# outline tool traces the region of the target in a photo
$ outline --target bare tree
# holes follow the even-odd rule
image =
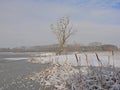
[[[61,53],[64,49],[64,47],[67,41],[70,37],[70,36],[74,34],[74,31],[72,30],[72,26],[69,26],[70,22],[69,17],[63,17],[59,19],[56,24],[51,24],[51,28],[56,36],[59,43],[59,48],[57,52],[56,51],[56,55],[60,55]]]

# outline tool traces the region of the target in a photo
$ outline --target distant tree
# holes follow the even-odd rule
[[[90,45],[88,46],[101,46],[103,44],[100,42],[92,42],[88,44]]]
[[[106,51],[113,51],[118,50],[118,47],[114,45],[108,44],[104,44],[103,46],[102,44],[102,49]]]
[[[53,32],[56,36],[59,43],[59,48],[57,52],[56,51],[56,55],[60,55],[61,53],[64,49],[64,47],[67,41],[71,36],[72,35],[75,33],[72,29],[72,26],[69,26],[70,22],[69,17],[64,17],[60,18],[57,22],[58,23],[52,24],[51,23],[51,28]]]

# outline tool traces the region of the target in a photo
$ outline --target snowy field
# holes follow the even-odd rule
[[[36,52],[34,53],[1,53],[0,56],[0,80],[1,78],[0,85],[0,90],[120,90],[120,52],[113,52],[115,53],[109,52],[85,52],[81,53],[75,52],[69,54],[56,56],[55,53],[41,53]],[[113,66],[114,64],[115,68]]]
[[[102,63],[102,65],[106,66],[107,65],[115,65],[115,67],[120,67],[120,52],[114,52],[112,55],[112,52],[91,52],[79,53],[73,52],[75,53],[69,54],[56,56],[54,53],[43,53],[35,56],[29,59],[29,61],[33,62],[34,63],[47,63],[52,62],[53,64],[57,63],[62,64],[67,63],[72,65],[75,66],[79,65],[84,66],[88,65],[91,66],[91,65],[94,66],[99,66],[99,62],[96,56],[97,53],[98,57]]]
[[[39,82],[42,87],[45,90],[120,90],[120,52],[94,52],[76,53],[76,52],[71,54],[65,55],[61,55],[57,56],[53,53],[44,53],[40,55],[35,56],[29,59],[28,61],[35,63],[52,63],[50,68],[47,69],[41,72],[34,73],[27,77],[30,79],[34,81]],[[79,67],[73,67],[75,66],[81,66]]]

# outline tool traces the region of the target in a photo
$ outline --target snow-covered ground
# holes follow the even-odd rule
[[[46,90],[120,90],[120,57],[120,53],[118,52],[113,53],[109,52],[88,52],[84,53],[75,53],[67,55],[59,55],[61,56],[50,55],[45,57],[37,56],[39,57],[34,57],[30,60],[28,61],[31,61],[35,63],[47,63],[51,62],[53,63],[50,68],[47,69],[41,72],[36,72],[31,75],[26,78],[28,78],[32,80],[40,83],[41,87],[45,88],[43,89]],[[81,65],[85,67],[72,67],[77,65]],[[114,65],[113,64],[116,66],[114,67],[119,67],[119,68],[110,67]],[[93,67],[95,66],[101,66],[99,67]],[[102,67],[101,65],[102,62]]]
[[[70,64],[74,66],[80,65],[84,66],[88,65],[91,66],[89,65],[95,66],[99,66],[100,64],[100,63],[97,58],[96,55],[96,53],[97,53],[98,57],[102,63],[102,65],[106,66],[106,65],[110,64],[108,65],[113,65],[114,63],[115,67],[120,67],[120,52],[114,52],[114,56],[112,53],[113,52],[92,52],[78,53],[75,52],[75,53],[63,55],[56,56],[54,53],[45,53],[41,55],[38,55],[29,59],[28,61],[30,61],[34,63],[47,63],[52,62],[53,64],[57,63],[62,64],[66,63]],[[76,57],[77,55],[77,59]],[[78,59],[78,63],[77,61]]]
[[[5,58],[3,59],[13,61],[20,60],[24,60],[29,58],[26,57],[19,57],[15,58]]]

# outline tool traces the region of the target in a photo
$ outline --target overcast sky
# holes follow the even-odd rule
[[[0,0],[0,47],[8,47],[27,46],[40,45],[53,44],[57,43],[57,41],[54,34],[52,33],[50,28],[50,24],[54,24],[60,18],[64,16],[69,16],[71,22],[73,26],[73,30],[77,30],[77,33],[69,39],[69,42],[74,43],[74,42],[86,44],[87,43],[94,42],[98,42],[114,44],[120,46],[120,0]]]

